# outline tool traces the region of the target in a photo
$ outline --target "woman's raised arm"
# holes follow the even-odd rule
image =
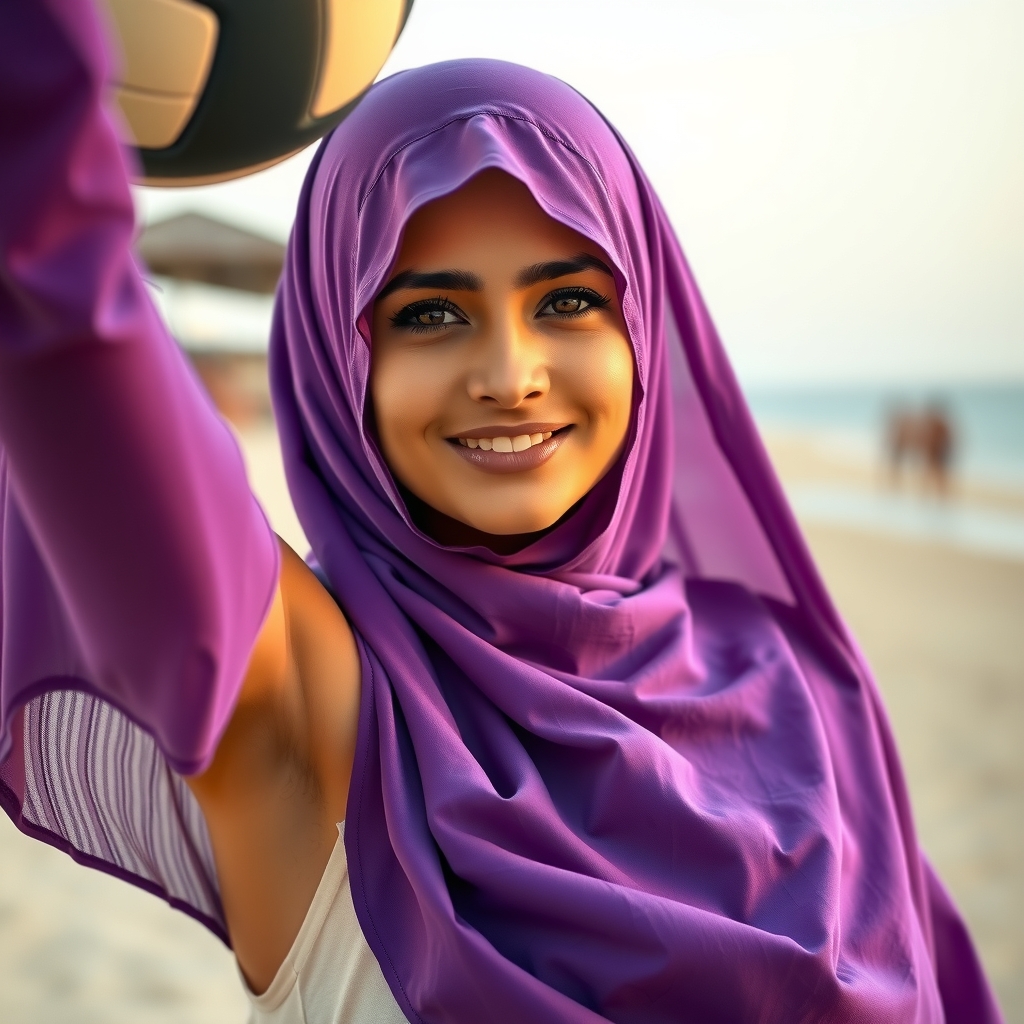
[[[152,732],[172,767],[187,774],[206,766],[231,713],[255,641],[275,592],[279,558],[276,540],[248,487],[239,449],[156,314],[131,254],[134,220],[124,158],[104,100],[106,72],[102,35],[92,4],[77,0],[5,0],[0,6],[0,486],[3,538],[4,670],[0,685],[0,759],[7,755],[12,714],[47,682],[10,670],[8,609],[29,596],[10,587],[24,543],[13,536],[15,519],[22,523],[62,605],[90,674],[84,683]],[[18,637],[21,653],[33,640]]]

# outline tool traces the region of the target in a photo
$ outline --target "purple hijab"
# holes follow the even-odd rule
[[[435,65],[383,80],[320,148],[302,194],[276,310],[271,347],[273,390],[291,493],[314,554],[361,641],[364,696],[345,835],[353,898],[362,929],[399,1004],[411,1021],[508,1024],[871,1021],[986,1021],[998,1019],[963,925],[919,852],[898,760],[874,684],[835,613],[781,492],[663,207],[628,148],[589,103],[558,80],[514,65],[474,59]],[[500,168],[525,183],[545,212],[599,244],[614,266],[640,384],[629,442],[620,464],[558,529],[514,556],[443,547],[417,530],[375,442],[367,400],[370,359],[367,311],[388,275],[410,214],[487,168]]]

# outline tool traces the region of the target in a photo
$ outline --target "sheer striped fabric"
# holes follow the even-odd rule
[[[69,852],[77,860],[134,883],[190,913],[227,942],[211,846],[200,808],[182,778],[171,770],[150,735],[106,702],[87,694],[69,690],[51,690],[30,701],[20,714],[20,758],[14,755],[0,769],[6,802],[21,796],[20,821],[14,807],[7,809],[23,831]]]

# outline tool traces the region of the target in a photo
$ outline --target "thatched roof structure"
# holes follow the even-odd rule
[[[189,281],[193,281],[259,293],[270,293],[274,291],[283,263],[285,246],[275,241],[197,213],[185,213],[150,225],[142,232],[137,245],[138,251],[153,274]]]

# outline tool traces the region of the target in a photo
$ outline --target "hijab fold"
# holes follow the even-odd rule
[[[939,891],[917,848],[898,760],[875,688],[826,593],[776,481],[703,302],[661,205],[629,149],[592,106],[562,82],[514,65],[476,59],[429,66],[381,81],[320,148],[303,189],[276,308],[270,354],[273,394],[293,501],[316,557],[358,635],[364,692],[345,836],[356,915],[395,996],[410,1021],[515,1024],[801,1021],[892,1022],[986,1021],[998,1019],[974,955],[943,958],[932,911]],[[444,547],[418,531],[375,442],[368,409],[369,308],[389,273],[410,215],[490,167],[522,180],[546,213],[600,245],[614,267],[639,382],[630,439],[620,463],[559,527],[516,555]]]

